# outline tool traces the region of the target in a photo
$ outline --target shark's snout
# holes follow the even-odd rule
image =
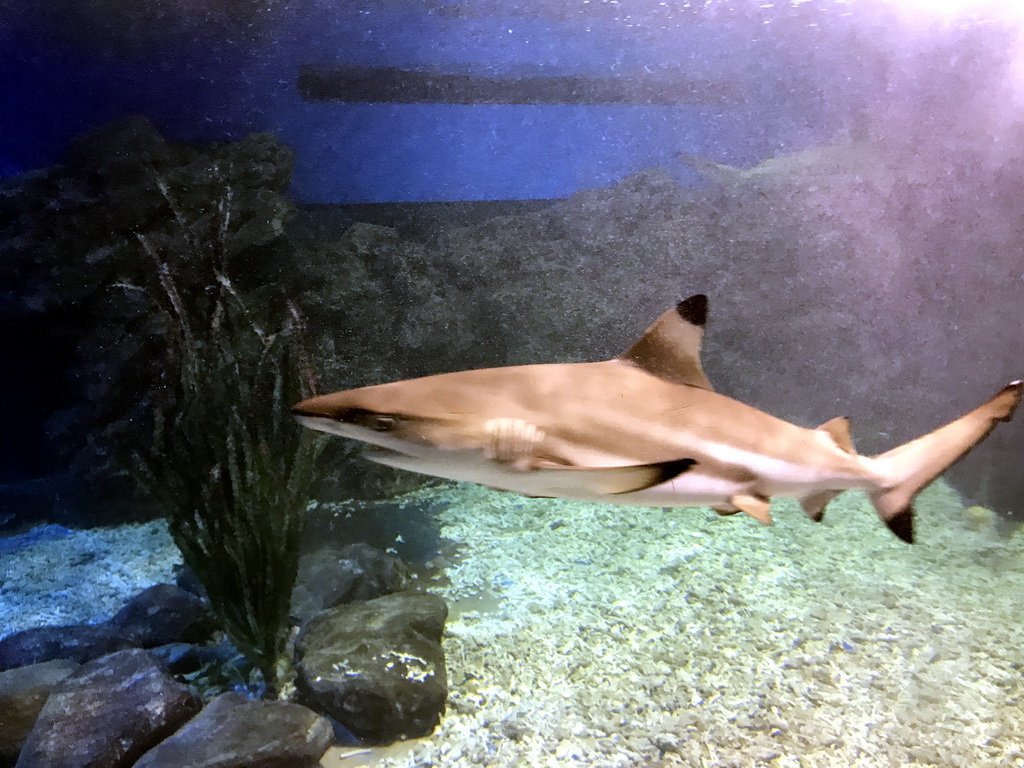
[[[328,406],[321,397],[314,397],[298,403],[292,406],[291,413],[298,423],[307,428],[348,437],[352,436],[339,421],[335,409]]]
[[[418,447],[416,436],[403,429],[404,424],[400,415],[380,411],[370,407],[371,403],[359,398],[354,398],[347,392],[311,397],[292,406],[291,411],[294,418],[304,427],[356,440],[404,456]]]
[[[294,417],[301,419],[301,417],[324,418],[332,418],[332,415],[321,397],[314,397],[300,402],[292,406],[291,413]]]

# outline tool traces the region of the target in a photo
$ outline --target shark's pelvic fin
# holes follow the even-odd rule
[[[703,371],[700,359],[701,343],[708,310],[708,298],[702,294],[697,294],[682,301],[662,314],[633,346],[617,358],[631,363],[658,377],[675,383],[693,386],[708,390],[713,390]]]
[[[971,449],[993,429],[997,422],[1010,420],[1021,398],[1024,382],[1015,381],[1005,387],[991,399],[958,419],[923,436],[875,457],[874,461],[883,479],[881,488],[870,495],[879,516],[900,539],[912,543],[913,539],[912,501],[915,495]]]
[[[754,495],[740,494],[730,498],[730,503],[738,509],[756,520],[766,526],[772,525],[772,520],[770,514],[770,501],[767,497]]]

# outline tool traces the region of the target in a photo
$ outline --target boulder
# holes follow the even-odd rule
[[[135,764],[135,768],[297,768],[315,768],[332,741],[332,727],[325,718],[300,705],[287,702],[252,700],[236,693],[226,693],[215,698],[185,727],[147,753]]]
[[[448,609],[441,597],[419,592],[401,592],[361,603],[337,607],[318,614],[301,631],[296,641],[297,659],[297,688],[303,701],[337,721],[364,743],[381,744],[430,734],[438,724],[447,699],[446,671],[441,640]]]
[[[136,450],[152,438],[151,392],[162,387],[163,320],[154,308],[159,296],[157,268],[142,239],[175,271],[176,289],[188,306],[207,297],[212,254],[216,253],[217,269],[224,269],[224,259],[239,291],[278,283],[289,248],[282,235],[294,208],[286,193],[291,177],[292,153],[270,134],[256,134],[236,142],[191,146],[167,142],[147,119],[128,116],[73,140],[60,164],[6,183],[0,198],[0,260],[4,265],[4,291],[0,291],[0,329],[28,339],[5,358],[4,367],[33,369],[28,351],[45,347],[48,366],[35,381],[13,385],[7,397],[29,402],[32,413],[5,414],[3,429],[24,435],[24,455],[46,456],[46,463],[26,461],[10,481],[19,487],[0,489],[0,507],[36,522],[61,522],[77,528],[152,517],[159,510],[139,493],[128,469]],[[29,482],[43,475],[57,476],[75,494],[71,503],[48,482]],[[64,383],[46,390],[48,378]]]
[[[50,695],[25,743],[18,764],[18,768],[77,768],[81,766],[101,766],[105,768],[128,768],[147,751],[170,735],[200,710],[200,699],[167,674],[147,651],[131,649],[104,656],[88,663],[72,674]]]
[[[175,643],[203,643],[211,637],[216,626],[203,601],[183,589],[171,584],[158,584],[144,590],[132,598],[109,622],[110,627],[117,630],[139,647],[148,648]]]
[[[131,646],[134,644],[117,629],[104,624],[37,627],[21,631],[0,640],[0,671],[60,659],[83,663]]]
[[[407,588],[411,579],[411,574],[399,558],[363,543],[356,543],[341,548],[327,547],[303,556],[300,562],[297,582],[292,597],[292,614],[300,623],[304,623],[321,610],[349,603],[374,599]]]
[[[110,653],[129,648],[147,648],[176,643],[203,643],[211,637],[216,627],[203,602],[198,598],[171,584],[159,584],[144,590],[131,599],[110,621],[101,624],[37,627],[21,631],[0,640],[0,670],[60,659],[83,663]]]
[[[51,693],[64,679],[79,668],[79,663],[61,660],[55,660],[0,672],[0,768],[13,766],[28,735],[31,731],[39,714]]]

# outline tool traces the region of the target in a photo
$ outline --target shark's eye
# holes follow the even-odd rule
[[[356,408],[350,408],[338,415],[337,419],[342,422],[358,426],[375,432],[389,432],[398,426],[399,418],[395,416],[376,412],[368,409]]]

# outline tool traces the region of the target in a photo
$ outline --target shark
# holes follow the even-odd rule
[[[744,513],[769,526],[771,497],[795,497],[811,520],[820,521],[829,502],[846,489],[866,492],[883,523],[902,541],[914,542],[913,497],[983,439],[1000,422],[1010,421],[1021,398],[1024,382],[1014,380],[981,405],[929,433],[875,456],[860,455],[853,446],[848,419],[840,416],[812,429],[799,426],[715,391],[701,365],[701,346],[708,315],[708,296],[697,293],[665,311],[628,350],[615,358],[594,362],[533,364],[458,371],[362,387],[312,397],[293,406],[292,415],[305,427],[363,442],[368,460],[449,480],[472,482],[531,497],[564,498],[624,505],[667,507],[709,506],[721,514]]]

